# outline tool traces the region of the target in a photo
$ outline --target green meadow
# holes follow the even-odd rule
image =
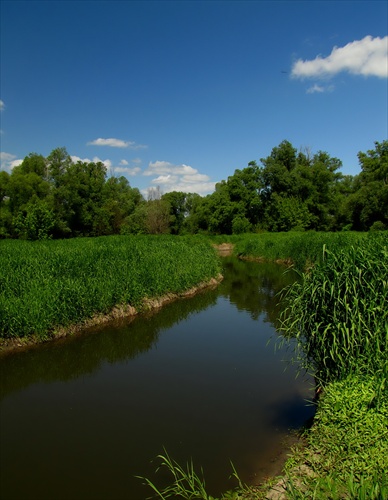
[[[220,271],[219,261],[214,250],[208,243],[187,237],[159,236],[116,236],[62,240],[25,241],[15,240],[0,240],[0,334],[2,338],[25,337],[34,334],[43,339],[48,338],[56,328],[81,322],[98,314],[107,314],[115,307],[129,305],[140,309],[145,300],[173,293],[179,294],[218,275]]]

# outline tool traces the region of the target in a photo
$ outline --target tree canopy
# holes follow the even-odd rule
[[[189,233],[236,234],[254,231],[279,231],[302,230],[335,231],[350,229],[363,231],[388,228],[388,141],[375,142],[375,148],[358,154],[361,173],[355,176],[343,175],[340,171],[343,163],[323,150],[313,154],[307,147],[299,151],[285,139],[258,163],[252,160],[244,169],[236,169],[233,175],[218,183],[213,193],[203,197],[195,193],[171,192],[163,194],[159,187],[150,191],[146,200],[137,188],[131,186],[125,177],[108,176],[106,166],[100,162],[73,161],[64,147],[54,149],[46,158],[36,153],[28,154],[19,166],[14,167],[11,173],[0,171],[0,238],[16,238],[33,239],[107,235],[112,234],[166,233],[179,234]]]

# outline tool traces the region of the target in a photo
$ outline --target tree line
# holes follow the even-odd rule
[[[374,143],[374,149],[357,154],[361,170],[357,176],[343,175],[340,171],[341,161],[322,151],[312,154],[308,147],[298,151],[289,141],[284,140],[265,158],[260,159],[260,164],[254,161],[216,185],[214,193],[203,197],[195,193],[171,192],[163,194],[159,188],[149,190],[146,198],[123,177],[108,176],[107,169],[102,162],[73,162],[65,148],[56,148],[46,157],[36,153],[29,154],[11,173],[0,171],[0,238],[42,239],[119,234],[185,234],[189,233],[230,234],[263,231],[277,232],[295,230],[337,231],[346,230],[366,231],[388,229],[388,140]]]

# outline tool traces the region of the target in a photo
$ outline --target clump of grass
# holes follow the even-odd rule
[[[336,253],[346,246],[357,245],[367,238],[367,233],[348,232],[344,233],[327,233],[310,231],[312,232],[305,232],[269,233],[252,234],[242,235],[235,243],[235,254],[244,257],[254,257],[264,259],[270,261],[292,261],[294,268],[303,271],[310,264],[316,263],[322,261],[322,247],[325,245]]]
[[[192,459],[185,466],[181,466],[178,462],[171,458],[165,449],[164,453],[157,456],[161,463],[156,470],[156,473],[162,468],[167,470],[172,477],[170,483],[162,489],[158,487],[148,478],[137,476],[139,479],[143,480],[145,485],[149,486],[153,490],[155,498],[160,498],[163,500],[170,498],[188,500],[218,500],[210,495],[206,489],[206,485],[202,468],[200,476],[195,470]],[[234,490],[230,490],[222,494],[219,500],[248,500],[253,499],[253,489],[242,482],[233,464],[231,464],[232,468],[232,476],[238,481],[238,487]]]
[[[308,498],[315,499],[383,499],[388,498],[388,402],[387,397],[376,406],[376,387],[379,378],[375,376],[358,376],[350,375],[346,379],[329,384],[321,398],[313,426],[307,435],[308,446],[293,455],[292,459],[288,461],[286,471],[288,478],[287,489],[290,497],[296,499]]]
[[[78,323],[99,313],[106,314],[116,306],[125,305],[139,307],[145,298],[155,298],[170,293],[181,293],[218,275],[220,268],[219,260],[210,244],[199,240],[169,236],[112,236],[108,237],[33,242],[6,240],[0,242],[0,337],[7,338],[28,336],[33,333],[45,339],[55,327]]]
[[[163,499],[172,498],[195,499],[212,500],[212,497],[207,492],[202,470],[201,477],[195,472],[193,462],[191,461],[187,463],[185,468],[170,457],[166,450],[164,450],[164,455],[161,454],[156,457],[162,462],[155,472],[158,472],[161,468],[165,468],[172,474],[172,480],[170,484],[163,488],[159,489],[150,479],[138,476],[139,478],[144,480],[146,485],[148,485],[159,498]]]
[[[324,383],[342,378],[353,372],[381,373],[381,384],[387,383],[388,332],[388,238],[386,234],[366,239],[357,246],[348,246],[337,254],[325,247],[321,263],[302,275],[302,279],[292,284],[286,295],[286,305],[282,315],[283,323],[282,329],[285,336],[296,338],[301,352],[300,361],[305,368],[310,370]]]
[[[321,262],[302,275],[301,280],[291,285],[286,294],[285,307],[282,314],[282,328],[284,336],[296,339],[298,348],[297,358],[302,367],[312,372],[323,390],[312,429],[307,433],[308,447],[299,454],[295,453],[288,463],[288,493],[291,498],[334,499],[350,498],[365,499],[388,499],[388,336],[388,233],[381,233],[364,239],[356,246],[348,246],[337,252],[324,247]]]

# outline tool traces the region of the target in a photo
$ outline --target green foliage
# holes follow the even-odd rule
[[[54,240],[33,242],[5,240],[0,241],[0,336],[6,338],[26,336],[36,333],[44,338],[58,326],[78,323],[98,313],[108,313],[116,306],[128,304],[141,308],[144,299],[158,297],[170,293],[180,293],[216,276],[220,271],[218,258],[209,243],[188,237],[177,238],[170,236],[111,236],[90,239]]]
[[[241,234],[250,232],[251,228],[251,224],[247,218],[242,216],[237,216],[233,219],[232,224],[232,233],[235,234]]]
[[[362,171],[355,179],[355,187],[354,191],[349,197],[346,204],[346,208],[352,217],[353,228],[357,230],[367,230],[377,221],[381,221],[387,228],[388,224],[388,139],[380,143],[375,141],[375,149],[367,151],[367,153],[360,152],[358,156]]]
[[[322,249],[324,244],[334,252],[336,252],[342,248],[352,244],[357,245],[367,238],[367,234],[348,231],[344,233],[317,232],[313,231],[303,232],[294,231],[285,233],[271,233],[247,234],[240,237],[235,241],[235,246],[234,253],[242,257],[263,259],[269,261],[280,261],[291,262],[294,268],[301,271],[312,263],[321,261],[323,257]]]
[[[149,486],[154,491],[155,497],[164,500],[170,498],[180,498],[186,500],[218,500],[207,492],[206,485],[202,469],[200,476],[195,470],[193,461],[187,462],[185,466],[181,466],[178,462],[171,458],[165,449],[163,454],[158,455],[156,459],[160,460],[160,465],[157,469],[156,472],[163,468],[169,472],[172,477],[170,484],[163,488],[159,488],[148,478],[137,476],[138,478],[143,480],[145,485]],[[234,490],[230,490],[221,495],[220,500],[245,500],[253,499],[253,489],[242,482],[233,464],[231,462],[232,470],[232,476],[238,481],[238,487]]]
[[[55,225],[55,219],[53,214],[46,202],[37,198],[31,200],[21,212],[20,210],[14,221],[15,231],[21,239],[37,240],[50,238],[53,229]]]
[[[351,375],[342,380],[330,383],[326,388],[320,400],[313,426],[307,435],[307,447],[294,453],[293,458],[287,462],[286,471],[288,478],[287,490],[289,498],[298,499],[306,498],[317,499],[347,499],[382,500],[388,497],[387,459],[388,455],[388,399],[386,393],[380,404],[376,405],[376,389],[380,384],[379,376],[355,376]]]
[[[203,472],[201,477],[195,472],[193,462],[191,461],[186,464],[186,467],[183,467],[169,456],[165,449],[165,454],[157,457],[161,461],[161,465],[158,467],[157,471],[162,467],[167,469],[172,474],[172,483],[164,488],[162,489],[157,488],[149,479],[140,477],[140,479],[144,479],[146,485],[150,486],[156,495],[163,500],[169,498],[181,498],[189,500],[193,499],[214,500],[206,491],[205,484],[203,477]]]
[[[308,272],[304,273],[301,280],[293,284],[287,292],[287,307],[283,314],[283,330],[285,335],[296,338],[301,351],[301,361],[306,368],[312,370],[320,381],[324,383],[345,377],[351,373],[382,373],[382,380],[386,380],[388,373],[388,244],[388,235],[384,233],[373,233],[359,242],[357,246],[349,245],[336,252],[330,249],[330,245],[324,247],[321,261]]]
[[[148,201],[144,200],[138,189],[132,188],[124,177],[107,177],[106,167],[100,162],[73,162],[64,147],[55,149],[46,157],[32,152],[10,174],[0,171],[0,237],[25,237],[26,231],[20,231],[20,214],[35,197],[45,202],[52,212],[55,223],[50,233],[54,238],[124,234],[184,234],[189,233],[228,234],[267,230],[272,232],[301,230],[338,231],[344,228],[366,231],[379,221],[378,230],[388,227],[388,141],[376,142],[375,149],[358,155],[362,171],[358,176],[344,176],[339,172],[341,161],[322,151],[312,154],[308,148],[298,152],[289,141],[285,140],[271,150],[270,156],[261,159],[261,166],[251,160],[246,168],[235,170],[233,175],[217,184],[214,192],[202,198],[198,194],[173,191],[163,195],[158,187],[150,190]]]

